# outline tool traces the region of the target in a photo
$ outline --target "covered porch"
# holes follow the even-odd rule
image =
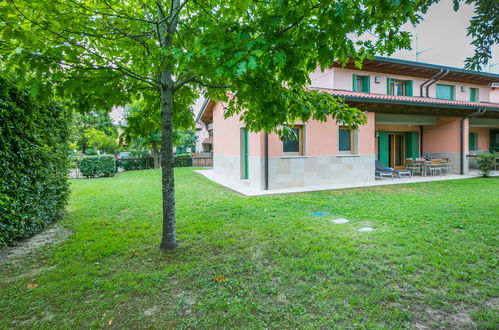
[[[481,151],[499,151],[499,104],[480,102],[471,102],[437,99],[425,97],[400,96],[322,89],[323,91],[342,98],[347,104],[368,112],[375,112],[375,145],[376,159],[380,160],[385,166],[397,169],[403,169],[407,167],[407,163],[420,158],[445,160],[449,164],[451,174],[465,175],[470,171],[468,154],[475,154]]]

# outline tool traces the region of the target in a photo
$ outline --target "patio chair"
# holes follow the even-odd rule
[[[438,172],[442,177],[442,165],[440,160],[432,160],[429,167],[430,175],[434,175]]]
[[[411,178],[412,178],[411,171],[409,170],[396,170],[385,166],[380,160],[376,160],[375,163],[375,175],[379,175],[381,180],[383,175],[381,174],[385,172],[384,176],[389,176],[385,173],[390,173],[392,174],[392,180],[393,178],[393,173],[396,173],[398,176],[398,178],[401,178],[401,175],[407,175]]]
[[[450,159],[448,158],[442,158],[441,167],[442,167],[442,171],[445,171],[447,175],[451,173],[451,166]]]
[[[411,158],[406,158],[406,169],[410,171],[411,173],[411,175],[420,174],[422,177],[423,173],[423,165],[420,163],[415,163],[413,159]]]

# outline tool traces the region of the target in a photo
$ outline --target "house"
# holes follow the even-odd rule
[[[312,121],[296,124],[293,128],[298,139],[281,140],[278,135],[247,131],[237,115],[224,119],[224,104],[210,100],[205,102],[197,118],[213,129],[214,174],[233,181],[242,181],[257,189],[274,189],[309,186],[321,186],[348,183],[374,182],[374,161],[379,158],[385,165],[398,169],[405,167],[406,159],[425,155],[436,158],[449,158],[453,174],[464,174],[468,172],[468,154],[480,151],[499,150],[499,75],[423,63],[380,57],[365,61],[361,70],[356,69],[352,61],[342,68],[337,63],[324,71],[318,70],[311,75],[312,88],[340,97],[347,103],[364,111],[369,121],[357,129],[351,129],[331,120],[326,122]]]

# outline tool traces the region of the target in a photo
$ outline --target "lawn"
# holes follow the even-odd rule
[[[72,195],[65,218],[52,227],[58,241],[7,258],[4,251],[0,265],[0,328],[72,328],[93,327],[162,328],[171,327],[318,328],[409,328],[436,327],[461,328],[499,328],[497,258],[499,211],[499,179],[473,179],[334,191],[253,197],[243,197],[211,182],[188,168],[176,169],[178,230],[179,249],[165,253],[158,251],[161,229],[161,199],[160,172],[156,170],[125,172],[113,178],[71,180]],[[329,221],[340,217],[350,219],[348,224],[334,224]],[[373,232],[358,232],[364,226],[374,227]],[[314,216],[310,212],[328,212],[323,216]]]

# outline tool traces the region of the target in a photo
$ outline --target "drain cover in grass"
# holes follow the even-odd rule
[[[310,212],[311,215],[318,216],[324,216],[329,214],[326,212],[314,211],[316,212]]]
[[[361,228],[357,231],[362,232],[370,232],[374,230],[373,228],[369,227],[365,227]]]
[[[350,222],[349,221],[349,220],[342,218],[338,218],[340,219],[331,220],[331,222],[338,224],[342,224]]]

